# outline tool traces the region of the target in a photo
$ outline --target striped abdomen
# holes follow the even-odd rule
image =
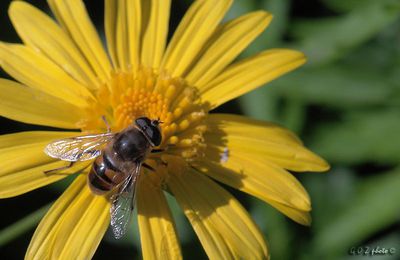
[[[147,138],[143,134],[142,132],[135,127],[131,127],[118,134],[107,146],[101,156],[97,157],[88,176],[88,183],[93,192],[93,193],[101,195],[111,190],[125,180],[128,176],[135,169],[137,164],[142,162],[150,150],[150,144]]]
[[[97,157],[93,164],[90,172],[88,176],[88,181],[90,189],[91,187],[92,192],[96,194],[101,195],[111,190],[123,181],[127,176],[124,172],[117,168],[117,166],[113,164],[108,153],[105,153],[101,156]]]

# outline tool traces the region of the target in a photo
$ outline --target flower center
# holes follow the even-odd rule
[[[140,68],[128,72],[116,71],[113,72],[110,80],[99,87],[96,94],[97,96],[96,102],[92,102],[86,111],[86,115],[79,125],[83,132],[94,133],[101,131],[105,132],[107,127],[103,121],[101,116],[105,117],[113,132],[117,132],[121,131],[133,123],[136,118],[145,116],[153,120],[158,119],[163,122],[160,126],[162,133],[162,142],[158,149],[164,149],[163,154],[182,157],[188,161],[193,160],[197,157],[202,155],[202,151],[204,147],[203,138],[203,133],[207,130],[204,121],[207,113],[203,107],[200,99],[195,88],[187,85],[183,79],[179,78],[172,78],[164,72],[157,73],[151,69],[146,69]]]

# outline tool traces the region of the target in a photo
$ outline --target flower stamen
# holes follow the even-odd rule
[[[136,118],[145,116],[151,119],[160,119],[163,123],[161,126],[163,141],[159,148],[164,149],[167,153],[185,158],[186,160],[190,161],[202,155],[201,149],[205,147],[204,143],[203,134],[207,130],[204,120],[207,114],[203,107],[196,88],[189,86],[182,78],[172,78],[166,72],[157,73],[156,71],[146,68],[127,71],[114,71],[111,75],[111,79],[99,87],[96,94],[97,101],[87,108],[85,120],[80,123],[80,128],[85,132],[94,132],[104,128],[104,123],[99,119],[104,115],[109,123],[113,132],[117,132],[121,131],[130,125]]]

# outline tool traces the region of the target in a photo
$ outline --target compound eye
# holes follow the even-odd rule
[[[145,117],[140,117],[135,120],[136,125],[143,131],[147,131],[146,130],[150,125],[151,127],[151,120],[149,118]]]
[[[149,126],[151,127],[147,127],[144,131],[145,134],[151,142],[153,146],[159,146],[161,143],[161,139],[162,139],[160,131],[158,127],[154,126]]]
[[[145,117],[140,117],[135,120],[136,125],[140,128],[143,133],[148,139],[150,142],[152,146],[159,146],[161,143],[162,136],[159,127],[159,121],[157,120],[150,120],[149,118]]]

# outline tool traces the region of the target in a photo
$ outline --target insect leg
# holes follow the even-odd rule
[[[101,117],[107,128],[107,133],[110,133],[111,131],[110,125],[109,124],[105,116],[103,114],[102,117]]]
[[[164,149],[154,149],[150,151],[152,152],[150,153],[158,153],[163,152],[166,150]]]
[[[152,167],[149,165],[145,163],[143,163],[142,166],[147,169],[151,171],[156,172],[156,170]]]
[[[54,169],[44,171],[44,174],[49,175],[55,174],[55,172],[67,169],[72,167],[76,162],[72,161],[69,164],[69,165],[61,167]]]

